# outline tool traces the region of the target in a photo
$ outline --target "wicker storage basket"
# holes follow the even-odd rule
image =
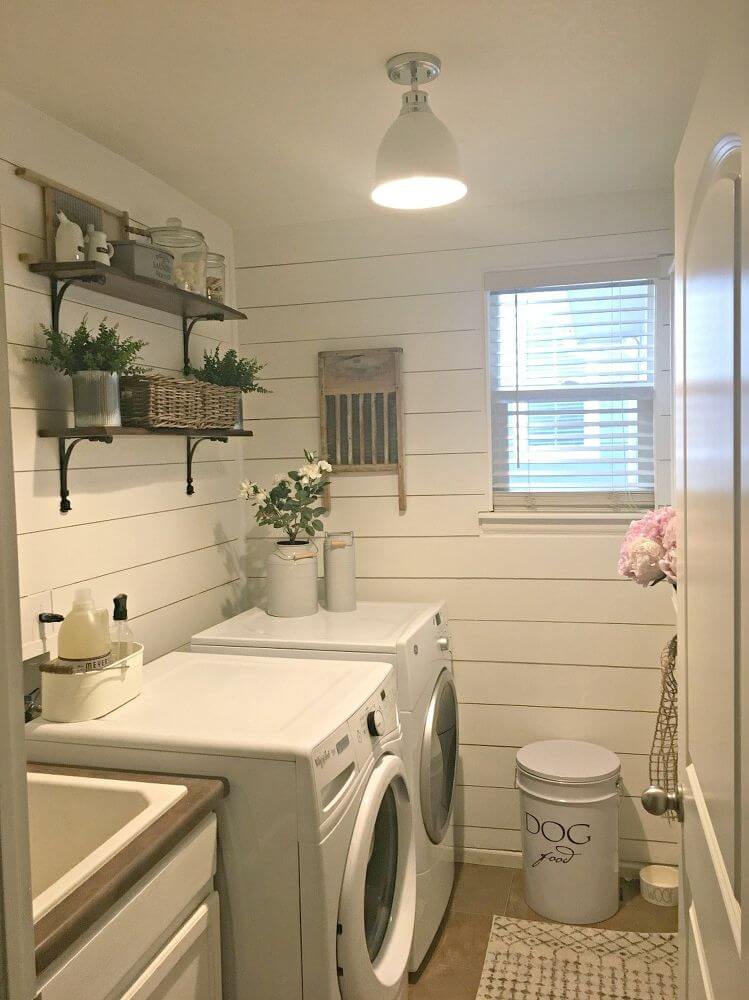
[[[201,383],[203,393],[202,428],[212,428],[229,429],[233,427],[237,421],[240,396],[240,390],[235,387],[221,386],[208,383]]]
[[[151,373],[147,374],[122,377],[120,381],[122,421],[124,425],[163,428],[201,428],[204,424],[203,384],[196,380]]]

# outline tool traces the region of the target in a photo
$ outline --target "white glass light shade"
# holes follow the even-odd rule
[[[372,200],[379,205],[399,209],[421,209],[450,204],[465,196],[468,188],[462,179],[457,146],[449,130],[431,111],[422,92],[418,92],[422,100],[417,108],[409,107],[406,102],[411,95],[406,95],[403,110],[384,136],[377,155],[374,186],[371,193]]]

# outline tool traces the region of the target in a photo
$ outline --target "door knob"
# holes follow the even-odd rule
[[[683,794],[683,785],[678,784],[675,793],[670,793],[655,785],[648,787],[641,795],[641,801],[645,810],[652,815],[660,816],[669,811],[675,812],[679,821],[683,822],[684,817]]]

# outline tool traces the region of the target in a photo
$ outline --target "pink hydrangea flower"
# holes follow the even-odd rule
[[[678,515],[675,515],[668,524],[663,534],[662,545],[664,552],[659,564],[663,572],[669,580],[675,585],[677,578],[677,547]]]
[[[619,574],[633,580],[643,586],[648,586],[667,578],[675,583],[676,573],[676,529],[674,525],[675,510],[669,506],[656,509],[631,523],[626,533],[621,547],[618,565]]]

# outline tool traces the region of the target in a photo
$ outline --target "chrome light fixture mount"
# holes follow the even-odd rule
[[[381,206],[405,210],[425,209],[450,204],[465,196],[468,188],[463,179],[457,147],[449,129],[431,112],[426,91],[418,89],[420,85],[433,82],[441,72],[441,61],[436,55],[420,52],[407,52],[391,57],[386,64],[387,79],[396,84],[410,89],[403,95],[401,113],[385,134],[377,155],[374,186],[371,192],[372,200]]]

